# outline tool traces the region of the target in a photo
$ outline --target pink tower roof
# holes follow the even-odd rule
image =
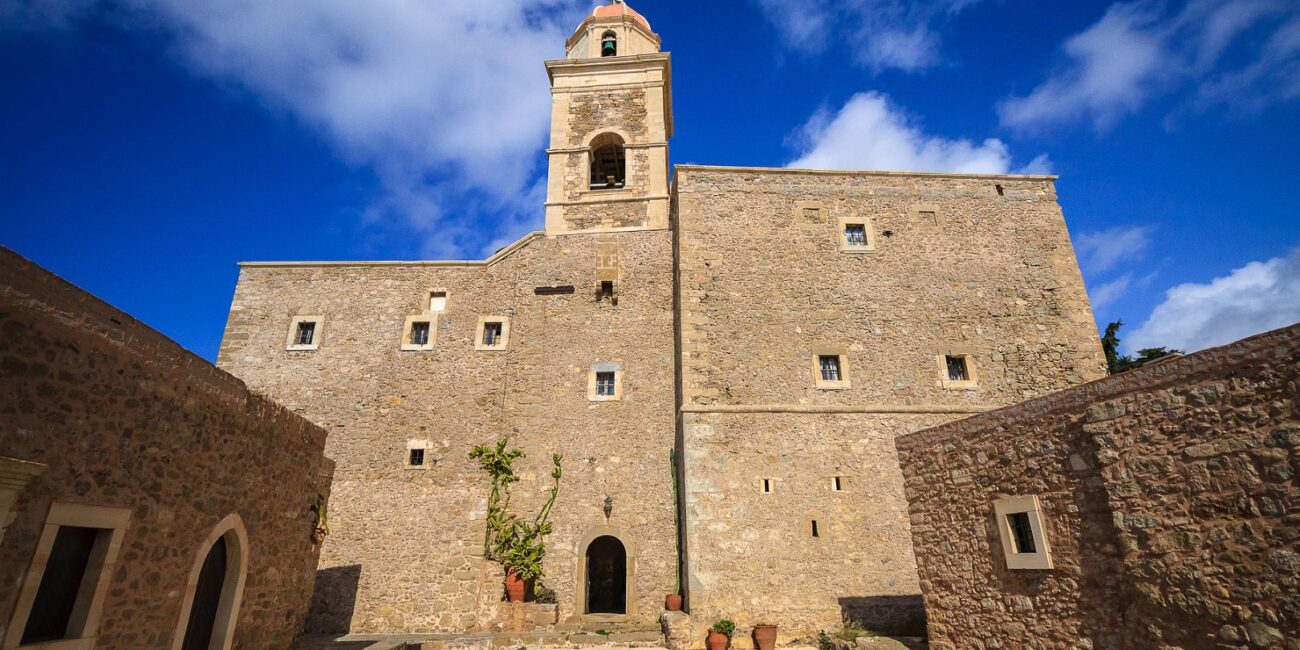
[[[592,15],[594,17],[613,17],[626,15],[631,17],[639,22],[648,30],[650,30],[650,26],[647,20],[625,3],[621,2],[615,2],[612,4],[597,6]]]

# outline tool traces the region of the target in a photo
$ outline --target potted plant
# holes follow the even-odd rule
[[[520,449],[507,449],[508,439],[503,438],[492,448],[477,446],[470,452],[470,459],[477,460],[492,479],[492,487],[489,495],[484,550],[485,557],[500,562],[506,570],[505,581],[506,598],[510,602],[522,602],[531,590],[530,586],[544,575],[542,565],[545,552],[544,538],[553,530],[548,517],[557,497],[562,472],[560,454],[554,454],[552,476],[554,483],[547,500],[532,522],[523,521],[508,511],[510,485],[519,480],[513,471],[512,463],[525,455]]]
[[[772,650],[775,648],[777,633],[777,626],[772,624],[761,623],[754,626],[753,636],[756,647],[760,650]]]
[[[707,645],[710,650],[726,650],[729,646],[731,638],[735,631],[735,623],[729,619],[721,619],[714,624],[709,630],[707,638]]]
[[[681,611],[682,608],[683,598],[680,594],[670,594],[665,597],[665,609],[668,611]]]

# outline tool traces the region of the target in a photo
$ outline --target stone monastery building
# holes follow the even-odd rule
[[[218,361],[220,367],[329,432],[325,453],[336,462],[330,505],[331,536],[323,546],[308,632],[461,632],[502,624],[502,567],[482,557],[488,480],[467,452],[505,437],[527,452],[511,509],[534,513],[550,490],[550,454],[563,454],[564,473],[547,543],[544,584],[558,596],[558,622],[654,622],[668,593],[683,593],[698,643],[713,620],[732,617],[742,631],[762,622],[779,622],[783,639],[835,628],[846,615],[880,631],[917,627],[922,602],[895,437],[1101,378],[1106,366],[1052,177],[668,165],[668,142],[673,133],[670,56],[646,19],[622,3],[598,7],[566,42],[566,59],[545,62],[553,95],[545,226],[482,261],[243,263]]]

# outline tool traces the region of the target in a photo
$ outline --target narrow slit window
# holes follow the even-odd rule
[[[424,465],[425,459],[425,451],[426,450],[419,448],[409,450],[409,465],[413,467],[419,467]]]
[[[499,345],[502,338],[503,326],[502,322],[488,322],[484,324],[482,343],[486,346],[494,346]]]
[[[316,330],[316,323],[306,321],[298,323],[295,337],[294,344],[304,346],[313,344]]]
[[[1025,512],[1007,514],[1008,525],[1011,530],[1016,554],[1035,554],[1037,550],[1030,522],[1029,513]]]
[[[772,493],[772,483],[771,479],[762,479],[762,489],[763,493]]]
[[[816,520],[811,520],[811,536],[815,538],[820,537],[818,523]]]
[[[842,483],[842,478],[839,476],[832,477],[831,486],[832,491],[839,492],[843,490]]]
[[[601,371],[596,373],[596,395],[602,397],[611,397],[615,396],[616,388],[616,372]]]
[[[947,355],[945,358],[946,363],[948,380],[953,381],[969,381],[969,371],[965,356],[959,356]]]
[[[430,332],[430,322],[426,321],[419,321],[412,323],[409,343],[413,345],[424,346],[428,344]]]
[[[837,355],[821,355],[819,358],[819,364],[822,381],[835,382],[840,381],[842,377],[840,359]]]
[[[863,247],[867,246],[867,242],[866,229],[864,224],[846,224],[845,229],[845,236],[846,244],[851,247]]]

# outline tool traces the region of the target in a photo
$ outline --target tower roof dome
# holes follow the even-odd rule
[[[610,4],[597,6],[591,16],[598,18],[624,16],[628,16],[640,23],[648,30],[650,30],[650,26],[647,20],[641,15],[625,3],[620,0],[616,0]]]

